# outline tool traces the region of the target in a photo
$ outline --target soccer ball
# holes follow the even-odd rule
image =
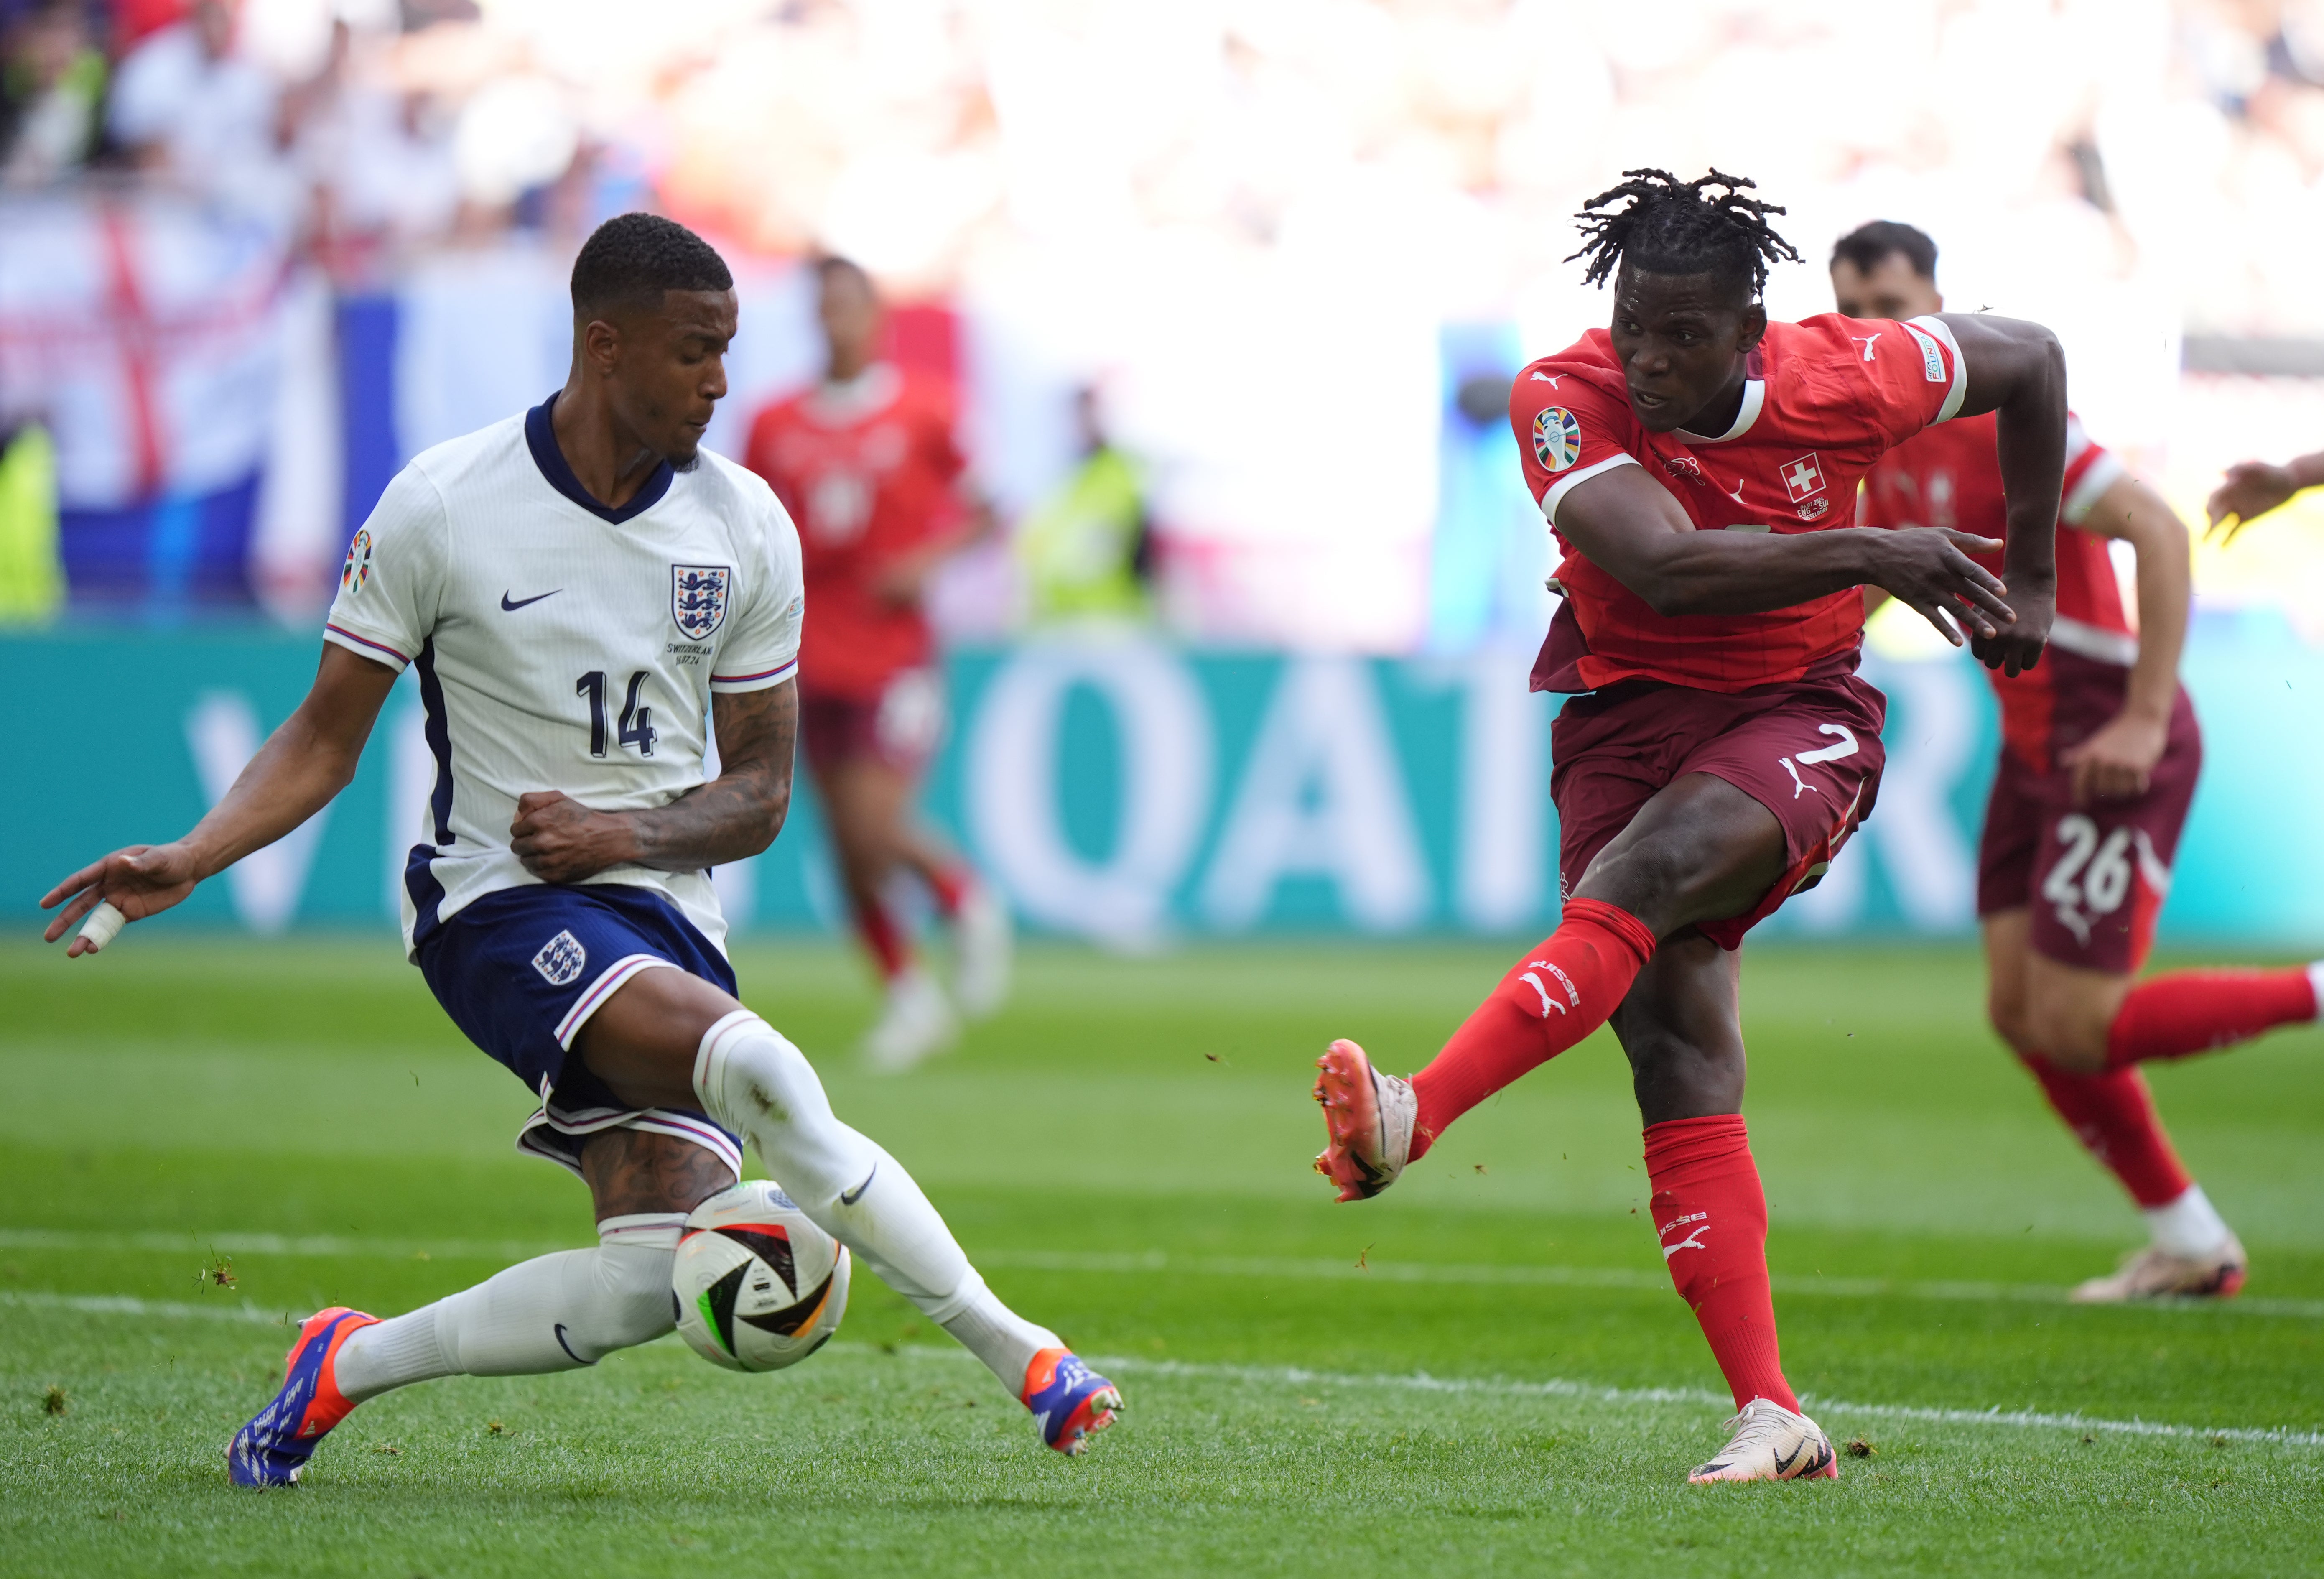
[[[771,1180],[745,1181],[699,1204],[689,1215],[673,1264],[672,1283],[679,1334],[698,1354],[724,1368],[749,1372],[772,1371],[795,1364],[818,1349],[840,1325],[847,1298],[851,1259],[846,1249],[808,1219]]]

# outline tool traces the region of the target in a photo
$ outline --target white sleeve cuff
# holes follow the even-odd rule
[[[395,646],[358,633],[335,621],[327,623],[324,639],[364,657],[386,665],[400,672],[411,661],[411,657]]]
[[[2107,491],[2128,473],[2126,464],[2112,453],[2104,453],[2092,460],[2061,506],[2061,520],[2070,526],[2080,526]]]
[[[1563,498],[1577,485],[1622,466],[1636,466],[1639,463],[1625,451],[1594,464],[1557,477],[1541,495],[1538,503],[1544,516],[1554,528],[1556,524],[1555,512]]]
[[[712,673],[710,684],[714,692],[728,693],[745,692],[771,688],[795,677],[798,664],[798,658],[794,655],[778,661],[737,665],[734,673]]]
[[[1950,388],[1932,426],[1950,420],[1959,414],[1966,396],[1966,365],[1956,337],[1950,328],[1937,315],[1927,315],[1909,320],[1907,328],[1916,328],[1941,342],[1950,355],[1952,374]]]

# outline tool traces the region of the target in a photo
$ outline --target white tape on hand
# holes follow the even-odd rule
[[[126,923],[126,917],[109,901],[101,901],[84,920],[77,936],[88,944],[90,952],[100,951],[112,942]]]

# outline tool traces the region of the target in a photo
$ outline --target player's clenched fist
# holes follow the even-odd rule
[[[516,817],[511,826],[511,848],[531,874],[549,883],[580,882],[620,863],[637,859],[627,820],[614,815],[595,811],[559,791],[527,792],[518,799]]]

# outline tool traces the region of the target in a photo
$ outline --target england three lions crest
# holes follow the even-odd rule
[[[722,625],[728,608],[733,573],[730,568],[720,566],[672,566],[672,613],[678,629],[689,640],[699,641],[708,638]]]

